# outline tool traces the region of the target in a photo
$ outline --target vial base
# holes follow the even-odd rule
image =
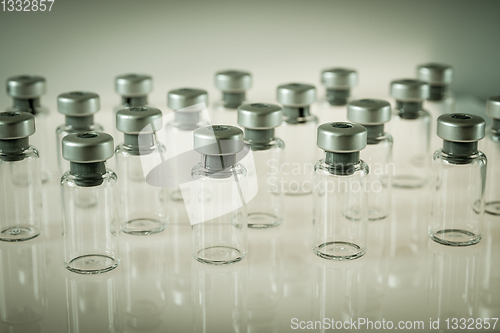
[[[44,170],[42,170],[41,173],[41,180],[42,184],[44,184],[50,182],[53,177],[52,173],[48,171]]]
[[[321,244],[317,247],[313,247],[313,250],[316,255],[324,259],[342,261],[353,260],[362,257],[366,253],[366,249],[361,247],[356,244],[348,242],[338,241],[333,241]]]
[[[397,175],[393,177],[392,185],[397,188],[410,189],[420,188],[424,186],[426,182],[423,178],[417,176],[407,175]]]
[[[177,190],[173,190],[169,195],[170,200],[174,201],[175,202],[184,202],[184,197],[183,199],[182,191],[179,189],[175,189]]]
[[[0,231],[0,241],[15,242],[28,240],[36,237],[41,234],[39,228],[32,226],[13,226],[4,229]]]
[[[440,244],[451,246],[468,246],[476,244],[482,239],[482,235],[477,235],[471,232],[466,230],[456,229],[446,229],[435,232],[431,232],[430,236],[432,240]]]
[[[259,213],[255,212],[257,213],[249,213],[248,216],[248,226],[249,228],[260,229],[271,228],[279,226],[282,222],[282,219],[275,215],[267,213]]]
[[[119,262],[113,258],[105,255],[95,254],[91,254],[89,255],[85,255],[74,258],[69,263],[65,263],[65,266],[69,271],[81,274],[98,274],[108,272],[114,269],[118,266]]]
[[[214,246],[200,250],[194,258],[199,262],[206,264],[220,265],[224,265],[236,263],[244,259],[246,252],[244,253],[236,248],[228,246]]]
[[[485,206],[485,209],[486,213],[493,215],[500,215],[500,201],[495,201],[491,202],[487,202]]]
[[[383,209],[378,207],[370,206],[368,210],[368,219],[371,221],[376,221],[384,219],[388,217],[389,216],[389,212]]]
[[[125,233],[133,235],[149,235],[158,233],[162,231],[166,228],[166,224],[158,220],[143,218],[137,218],[139,219],[134,219],[126,222],[121,226],[121,230]]]

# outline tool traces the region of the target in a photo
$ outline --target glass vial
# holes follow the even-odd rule
[[[360,158],[360,151],[367,146],[367,130],[359,124],[339,122],[335,123],[325,123],[318,127],[317,145],[326,152],[325,158],[320,160],[315,166],[314,170],[313,205],[314,209],[313,216],[312,247],[315,254],[322,258],[332,260],[353,260],[364,255],[367,248],[368,197],[366,191],[366,183],[369,170],[367,165]]]
[[[22,75],[7,78],[7,93],[13,100],[13,105],[6,110],[9,111],[18,111],[31,113],[35,116],[36,132],[32,137],[32,141],[37,143],[37,147],[42,153],[40,157],[42,182],[45,183],[51,180],[53,176],[53,172],[51,169],[51,156],[49,153],[52,149],[47,134],[49,131],[49,109],[41,105],[41,97],[46,91],[46,80],[43,76],[29,75]]]
[[[168,221],[167,204],[165,200],[165,188],[152,186],[147,183],[143,167],[142,160],[152,156],[162,156],[165,152],[165,147],[158,141],[156,133],[161,128],[162,112],[158,109],[146,107],[131,107],[117,112],[116,117],[117,129],[124,134],[124,142],[118,145],[115,150],[117,172],[120,178],[120,201],[122,209],[122,219],[121,230],[126,233],[137,235],[148,235],[164,231]]]
[[[174,111],[173,119],[167,123],[164,130],[167,155],[170,159],[193,150],[193,133],[198,128],[209,124],[205,118],[203,112],[206,108],[208,104],[208,94],[205,90],[194,88],[179,88],[168,92],[167,97],[167,102],[168,108]],[[178,185],[168,189],[169,193],[169,198],[174,202],[182,202],[186,199],[189,200],[190,196],[187,189],[184,197]],[[181,171],[175,171],[178,175]]]
[[[238,124],[244,128],[244,135],[245,143],[252,152],[255,168],[247,168],[249,178],[256,176],[258,188],[256,196],[247,204],[248,224],[249,228],[266,228],[275,227],[282,223],[283,219],[283,204],[284,194],[280,187],[281,178],[279,170],[283,162],[285,145],[283,141],[275,136],[275,128],[281,125],[282,121],[282,109],[279,105],[261,103],[243,104],[238,109]],[[256,175],[251,175],[252,171]]]
[[[250,89],[252,84],[252,77],[250,72],[238,70],[224,70],[215,73],[215,85],[222,93],[222,98],[215,103],[213,112],[211,116],[211,122],[214,124],[220,124],[237,125],[237,108],[246,101],[246,91]]]
[[[65,124],[60,126],[56,129],[58,160],[59,171],[60,175],[69,169],[69,162],[62,157],[61,144],[63,138],[68,134],[81,133],[91,131],[103,131],[103,126],[94,123],[94,115],[100,108],[100,104],[99,95],[89,92],[73,91],[75,92],[64,93],[58,96],[57,102],[58,104],[58,112],[65,116]]]
[[[191,174],[194,181],[191,191],[191,210],[187,214],[191,214],[192,234],[192,254],[197,261],[209,264],[221,265],[235,263],[241,261],[247,255],[247,215],[245,201],[243,197],[247,172],[244,166],[237,162],[236,154],[242,151],[244,146],[242,129],[224,124],[199,128],[194,133],[194,149],[201,154],[201,162],[192,169]]]
[[[279,135],[290,149],[285,149],[285,156],[282,171],[284,179],[282,188],[286,195],[302,195],[311,193],[312,187],[312,176],[315,162],[319,153],[315,145],[316,137],[316,130],[318,126],[318,118],[310,113],[310,105],[316,101],[316,89],[313,85],[297,83],[290,83],[278,86],[277,91],[277,99],[279,103],[283,105],[283,125],[278,129]]]
[[[112,157],[114,152],[113,139],[110,135],[102,132],[89,132],[77,134],[70,134],[62,139],[62,153],[64,158],[70,162],[70,170],[64,173],[61,179],[63,206],[63,231],[65,267],[70,271],[83,274],[98,274],[112,270],[118,266],[119,260],[117,253],[117,248],[119,231],[118,226],[119,219],[116,192],[117,177],[115,173],[106,167],[105,161]]]
[[[386,218],[390,214],[391,208],[391,182],[393,170],[392,157],[392,152],[393,140],[391,135],[384,131],[384,124],[390,121],[392,111],[390,103],[386,101],[373,99],[363,99],[350,102],[347,107],[349,121],[363,125],[367,131],[367,147],[363,150],[362,157],[369,167],[370,171],[368,186],[369,220],[378,220]]]
[[[429,227],[429,236],[437,243],[453,246],[466,246],[478,243],[481,239],[483,231],[484,199],[487,161],[485,156],[478,148],[478,141],[485,136],[485,121],[479,116],[464,114],[446,114],[440,116],[437,121],[437,135],[443,139],[443,147],[434,153],[432,161],[432,178],[431,187],[432,193],[431,216]]]
[[[497,166],[488,168],[487,178],[488,180],[486,190],[486,204],[485,209],[488,214],[500,216],[500,186],[497,186],[500,182],[500,106],[500,96],[489,97],[487,104],[487,113],[492,119],[492,126],[486,131],[486,138],[483,143],[484,145],[484,150],[489,161],[490,166]]]
[[[326,95],[320,100],[321,110],[319,117],[322,123],[331,122],[342,122],[347,121],[346,112],[346,105],[351,99],[351,89],[358,84],[358,72],[354,69],[337,67],[323,70],[321,74],[321,81],[326,89]]]
[[[37,237],[40,233],[40,220],[42,215],[41,202],[41,173],[38,152],[29,142],[29,137],[35,133],[35,123],[34,116],[26,112],[2,112],[0,116],[0,177],[1,181],[0,192],[0,241],[23,241]]]
[[[391,96],[396,99],[396,105],[390,125],[390,132],[393,136],[394,140],[393,154],[394,162],[394,176],[392,182],[393,186],[399,188],[420,188],[427,183],[430,154],[430,126],[431,118],[428,112],[422,108],[423,101],[429,97],[429,85],[422,81],[409,79],[391,81],[390,88]]]

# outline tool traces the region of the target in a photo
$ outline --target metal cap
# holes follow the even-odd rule
[[[347,68],[343,68],[337,67],[323,70],[321,74],[321,80],[324,86],[328,88],[339,89],[349,89],[357,84],[358,80],[358,74],[356,70]]]
[[[373,99],[362,99],[349,102],[347,106],[348,113],[347,118],[352,122],[361,124],[372,125],[383,124],[389,121],[391,117],[391,107],[389,102],[383,100]]]
[[[123,96],[132,97],[142,96],[146,95],[152,91],[152,77],[148,75],[140,74],[132,74],[134,73],[117,76],[115,79],[115,89],[117,93]]]
[[[102,132],[86,132],[88,133],[69,134],[62,139],[62,154],[65,159],[72,162],[83,163],[91,163],[104,161],[110,158],[114,155],[114,144],[112,135]]]
[[[35,133],[35,122],[34,117],[31,113],[25,112],[2,112],[0,115],[0,139],[3,140],[18,139],[28,137]]]
[[[177,110],[181,109],[201,103],[208,104],[208,94],[205,90],[194,88],[182,88],[169,91],[167,95],[167,104],[169,108],[173,110]]]
[[[205,155],[217,155],[215,156],[231,155],[235,154],[243,150],[244,143],[243,142],[243,131],[237,127],[226,125],[214,125],[210,126],[197,128],[194,132],[194,149],[198,152]]]
[[[417,75],[419,80],[429,83],[431,85],[447,85],[451,83],[453,78],[453,67],[449,65],[436,63],[428,63],[426,64],[422,64],[417,67]]]
[[[279,103],[285,106],[297,107],[304,106],[308,106],[316,101],[316,90],[315,86],[307,84],[297,83],[290,83],[278,86],[277,91],[277,99]]]
[[[138,134],[145,129],[148,125],[152,125],[149,129],[156,132],[161,128],[162,123],[161,121],[155,122],[157,120],[162,118],[162,112],[158,109],[150,107],[143,107],[133,107],[117,111],[116,116],[116,128],[121,132],[128,134]]]
[[[343,153],[356,152],[365,148],[367,144],[367,130],[362,125],[344,122],[337,122],[333,123],[326,123],[319,126],[317,132],[317,146],[325,151]]]
[[[391,82],[390,87],[390,92],[391,96],[400,101],[414,102],[418,102],[429,98],[430,94],[430,86],[426,82],[418,80],[412,79],[399,79]]]
[[[42,95],[46,92],[46,80],[44,77],[35,75],[19,75],[7,79],[7,94],[13,98],[28,99],[40,97]]]
[[[59,95],[57,99],[58,111],[63,114],[73,116],[87,116],[96,113],[100,108],[100,102],[99,95],[95,93],[89,92],[84,92],[76,91],[74,92],[64,93]]]
[[[489,116],[495,119],[500,119],[500,95],[498,96],[490,97],[487,101],[487,105],[486,109]]]
[[[485,135],[485,122],[483,118],[479,116],[459,113],[452,114],[444,114],[438,117],[437,122],[437,135],[444,140],[455,142],[472,142],[481,140]]]
[[[262,103],[253,103],[241,105],[238,109],[238,124],[244,128],[253,129],[268,129],[275,128],[281,125],[282,121],[282,109],[279,105]]]
[[[243,92],[249,89],[252,84],[252,80],[251,73],[245,71],[233,70],[223,70],[225,71],[220,71],[215,74],[215,83],[216,87],[224,92]]]

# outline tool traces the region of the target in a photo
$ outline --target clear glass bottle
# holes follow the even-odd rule
[[[70,271],[83,274],[98,274],[112,270],[118,266],[119,262],[117,251],[120,221],[116,189],[117,177],[115,173],[106,167],[105,161],[113,156],[114,150],[112,137],[108,134],[101,132],[89,132],[77,134],[70,134],[62,139],[62,153],[64,158],[70,162],[70,170],[64,173],[61,179],[63,206],[63,225],[64,257],[65,267]]]
[[[188,154],[193,151],[193,133],[198,128],[210,124],[207,120],[208,113],[207,109],[208,101],[208,94],[205,90],[194,88],[179,88],[168,92],[167,97],[167,104],[169,109],[173,110],[173,117],[166,125],[163,132],[167,153],[167,157],[172,161],[182,161],[183,154]],[[172,164],[175,169],[175,181],[176,185],[168,188],[169,198],[174,202],[182,202],[190,199],[189,189],[185,188],[184,197],[179,185],[183,183],[182,177],[178,176],[184,168],[184,166],[173,162]],[[189,181],[191,176],[189,173]]]
[[[52,132],[49,129],[49,109],[41,104],[41,97],[46,91],[46,80],[43,76],[29,75],[21,75],[7,78],[7,93],[13,100],[13,105],[6,110],[16,112],[16,111],[29,112],[35,116],[36,132],[32,137],[32,141],[37,143],[37,147],[42,153],[40,156],[42,184],[52,180],[53,174],[50,151],[52,151],[47,133]]]
[[[257,179],[257,195],[247,204],[248,224],[249,228],[266,228],[275,227],[282,223],[284,211],[283,204],[284,194],[280,187],[281,178],[280,173],[280,168],[283,162],[285,143],[280,139],[275,137],[275,128],[281,125],[282,121],[282,109],[279,105],[261,103],[243,104],[238,109],[238,124],[244,128],[245,138],[245,143],[252,152],[255,168],[247,168],[249,179],[253,176]]]
[[[215,125],[199,128],[194,133],[194,149],[201,154],[201,162],[192,169],[191,207],[188,211],[192,226],[192,254],[197,261],[209,264],[221,265],[235,263],[244,259],[247,253],[247,214],[245,201],[243,193],[246,189],[246,181],[247,171],[241,164],[237,163],[236,154],[242,151],[244,146],[242,129],[227,125]]]
[[[146,107],[131,107],[117,112],[116,117],[117,129],[124,134],[124,142],[118,145],[115,150],[117,172],[120,179],[120,201],[122,209],[122,219],[121,230],[126,233],[137,235],[148,235],[164,231],[168,221],[168,201],[165,194],[166,188],[152,186],[146,182],[146,170],[143,165],[146,159],[156,158],[161,162],[161,157],[165,152],[165,147],[158,141],[156,133],[162,126],[162,112],[158,109]]]
[[[422,64],[417,67],[417,75],[418,79],[429,84],[430,88],[429,96],[426,101],[426,109],[430,114],[432,119],[437,119],[440,115],[448,113],[453,113],[455,109],[455,99],[450,89],[454,74],[454,70],[452,66],[446,64],[434,63],[425,63],[427,64]],[[441,147],[441,141],[436,134],[436,121],[431,121],[431,153]]]
[[[7,241],[12,242],[28,240],[36,237],[40,234],[42,210],[41,199],[41,173],[38,152],[29,142],[29,137],[35,133],[35,120],[32,114],[25,112],[2,112],[0,116],[0,184],[0,241]]]
[[[437,135],[443,139],[443,147],[435,152],[432,161],[432,177],[431,188],[432,192],[431,215],[429,226],[429,236],[437,243],[453,246],[466,246],[478,243],[482,238],[485,199],[484,199],[487,161],[485,156],[478,148],[478,141],[485,136],[485,121],[479,116],[464,114],[446,114],[440,116],[437,121]]]
[[[57,154],[59,170],[60,175],[69,169],[69,162],[62,157],[61,146],[62,139],[68,134],[81,133],[92,131],[103,131],[103,126],[94,123],[94,115],[100,108],[100,104],[99,95],[94,93],[88,92],[75,91],[72,92],[60,94],[57,101],[58,105],[58,111],[65,116],[65,124],[60,126],[56,129],[57,145]]]
[[[384,124],[390,120],[392,111],[389,102],[381,100],[371,99],[363,99],[350,102],[347,107],[349,121],[363,125],[367,130],[367,146],[363,151],[362,155],[363,159],[368,165],[370,170],[368,191],[369,213],[369,220],[378,220],[386,218],[390,214],[391,208],[391,182],[393,170],[392,157],[392,150],[393,140],[391,135],[384,131]]]
[[[288,195],[299,195],[310,194],[312,189],[312,176],[315,163],[319,155],[319,151],[315,145],[318,120],[316,116],[310,113],[310,105],[316,101],[316,88],[310,84],[292,83],[277,86],[277,99],[279,103],[283,105],[283,123],[278,130],[278,136],[281,137],[288,147],[285,151],[284,158],[284,162],[282,166],[283,180],[282,190]]]
[[[339,67],[324,69],[321,74],[321,81],[327,90],[325,96],[320,99],[320,104],[321,106],[319,116],[321,123],[332,122],[343,122],[347,121],[347,111],[346,107],[348,102],[352,100],[351,93],[351,89],[358,84],[358,72],[354,69]]]
[[[222,92],[222,96],[221,100],[216,101],[211,116],[211,124],[225,124],[235,126],[237,125],[237,108],[246,101],[246,91],[250,89],[252,84],[252,77],[250,72],[238,70],[223,70],[215,73],[215,86]]]
[[[487,113],[492,119],[492,126],[486,130],[486,137],[484,141],[482,141],[483,147],[482,149],[485,153],[488,159],[490,166],[494,166],[488,168],[486,190],[486,203],[485,207],[486,213],[493,215],[500,216],[500,188],[498,185],[500,182],[500,159],[500,96],[489,97],[487,104]]]
[[[429,97],[429,85],[422,81],[411,79],[403,79],[392,81],[390,86],[391,96],[396,99],[396,107],[393,112],[393,116],[389,124],[389,131],[392,135],[394,139],[393,153],[394,169],[394,174],[392,180],[392,186],[399,188],[420,188],[424,186],[428,179],[428,175],[430,155],[430,128],[431,118],[429,113],[422,108],[423,101]]]
[[[322,258],[332,260],[352,260],[363,256],[367,249],[368,198],[366,189],[369,170],[365,162],[360,159],[360,151],[367,146],[367,131],[362,125],[340,122],[322,124],[318,129],[317,145],[326,152],[325,158],[320,160],[315,166],[314,172],[313,203],[314,210],[313,215],[312,246],[314,254]]]

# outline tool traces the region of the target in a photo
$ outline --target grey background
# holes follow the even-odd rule
[[[89,90],[101,94],[103,104],[114,104],[119,100],[113,89],[114,75],[130,72],[141,72],[153,75],[155,86],[152,99],[165,108],[166,91],[175,87],[192,86],[208,89],[213,93],[213,75],[216,70],[228,68],[250,69],[254,76],[254,85],[249,97],[273,100],[276,85],[289,81],[301,81],[319,84],[319,73],[322,68],[338,65],[356,67],[360,73],[360,84],[354,95],[386,96],[390,79],[413,76],[416,64],[429,61],[439,61],[453,64],[457,71],[453,88],[459,94],[476,96],[482,99],[500,93],[499,59],[500,1],[220,1],[84,0],[56,0],[51,12],[0,12],[0,79],[3,83],[8,76],[20,74],[41,74],[47,77],[49,90],[44,100],[51,105],[59,93],[74,90]],[[1,107],[10,103],[4,92],[0,97]]]

